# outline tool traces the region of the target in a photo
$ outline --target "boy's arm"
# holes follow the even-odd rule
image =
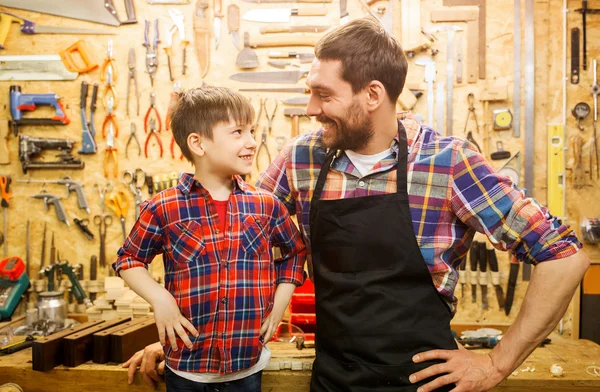
[[[147,270],[147,266],[156,255],[163,252],[163,237],[161,227],[152,210],[151,204],[147,201],[141,205],[140,216],[122,247],[118,250],[118,258],[113,264],[114,269],[125,281],[131,289],[152,305],[154,312],[161,344],[165,346],[165,334],[169,337],[169,341],[174,351],[178,351],[175,336],[175,332],[179,335],[187,347],[191,349],[192,344],[183,328],[183,326],[197,337],[197,332],[191,323],[181,315],[178,305],[172,295],[160,285],[152,279]]]
[[[136,267],[147,267],[156,255],[163,253],[163,234],[159,223],[153,212],[149,201],[144,201],[140,207],[140,216],[134,225],[129,235],[121,248],[117,251],[118,259],[111,265],[118,276],[123,269],[124,270]]]
[[[274,197],[274,206],[271,235],[271,241],[272,245],[280,248],[282,256],[274,261],[276,272],[276,281],[277,285],[284,283],[291,283],[297,286],[303,285],[305,279],[304,266],[306,259],[306,249],[301,236],[296,226],[289,215],[288,211],[278,199]]]

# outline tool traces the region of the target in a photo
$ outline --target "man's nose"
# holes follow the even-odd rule
[[[320,101],[311,94],[309,98],[308,104],[306,110],[307,115],[312,117],[313,116],[318,116],[323,113],[322,112],[319,102]]]

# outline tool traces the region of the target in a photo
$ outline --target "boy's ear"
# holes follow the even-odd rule
[[[194,154],[199,156],[203,156],[205,152],[204,147],[202,143],[202,139],[199,135],[195,133],[192,133],[188,135],[187,142],[189,150]]]

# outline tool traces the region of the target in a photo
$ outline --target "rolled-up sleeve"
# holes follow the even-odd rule
[[[163,237],[162,230],[152,210],[150,201],[145,201],[141,206],[140,216],[134,225],[129,235],[121,248],[117,252],[117,260],[111,265],[117,274],[122,270],[137,267],[142,267],[147,268],[156,255],[163,253]]]
[[[456,149],[453,165],[453,180],[451,200],[452,209],[460,220],[473,229],[486,235],[497,249],[512,252],[519,261],[535,264],[549,260],[567,257],[576,253],[582,246],[572,228],[562,223],[560,219],[552,215],[549,210],[532,198],[526,197],[524,191],[517,188],[508,177],[498,174],[478,151],[466,141],[461,147]]]
[[[271,239],[273,246],[279,247],[281,251],[281,257],[274,261],[276,272],[276,283],[292,283],[298,286],[303,284],[306,276],[304,269],[304,264],[306,260],[306,248],[303,242],[300,234],[296,226],[292,220],[287,209],[277,198],[273,198],[275,202],[272,222]]]

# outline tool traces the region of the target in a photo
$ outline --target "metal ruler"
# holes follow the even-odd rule
[[[525,0],[525,32],[524,36],[525,44],[525,53],[530,54],[525,57],[525,134],[524,142],[525,144],[524,170],[525,180],[525,187],[528,191],[530,196],[534,197],[534,148],[535,142],[534,138],[535,114],[535,97],[534,93],[535,85],[535,62],[534,55],[535,51],[534,38],[534,0]],[[529,281],[531,273],[531,264],[524,264],[523,273],[523,280]]]
[[[548,124],[548,143],[547,166],[548,170],[547,183],[547,206],[552,214],[564,220],[565,214],[564,198],[565,192],[565,156],[564,129],[562,125],[554,124]]]
[[[514,30],[513,35],[514,57],[514,70],[513,93],[513,137],[520,138],[521,110],[521,34],[521,0],[514,0]]]
[[[439,80],[436,85],[437,90],[436,95],[436,101],[437,105],[436,110],[436,118],[437,120],[436,125],[437,131],[441,134],[446,135],[446,132],[444,130],[444,103],[445,83]]]

